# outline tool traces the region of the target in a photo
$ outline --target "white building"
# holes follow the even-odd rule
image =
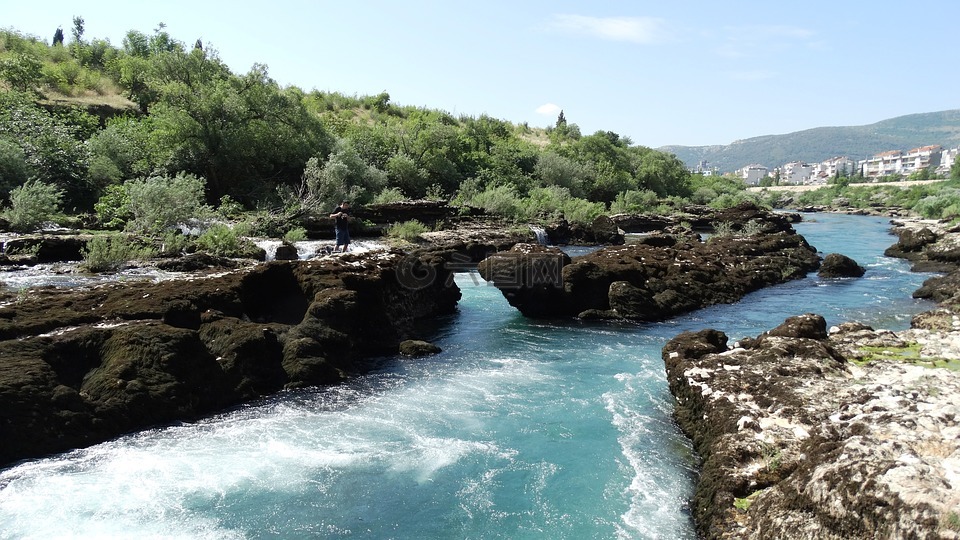
[[[912,149],[906,152],[895,150],[880,153],[861,162],[861,167],[864,177],[873,178],[895,175],[907,176],[914,172],[928,168],[935,168],[941,165],[943,149],[937,144]]]
[[[798,161],[785,164],[782,168],[780,180],[780,185],[791,184],[806,184],[811,183],[811,178],[813,173],[814,167],[803,162]]]
[[[758,164],[751,164],[737,170],[735,174],[744,180],[744,183],[751,186],[758,186],[763,178],[769,177],[769,171],[765,166]]]
[[[945,176],[950,176],[951,169],[956,160],[958,155],[960,155],[960,148],[955,148],[951,149],[945,149],[942,151],[940,164],[937,168],[935,172]]]
[[[831,178],[841,175],[852,175],[857,172],[858,164],[854,161],[845,156],[828,159],[814,165],[809,182],[813,184],[827,184]]]

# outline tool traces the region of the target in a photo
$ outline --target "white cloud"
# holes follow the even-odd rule
[[[614,41],[625,41],[637,43],[652,43],[662,41],[667,38],[666,24],[663,19],[651,17],[594,17],[564,14],[553,15],[550,26],[555,29],[567,32],[591,36]]]
[[[541,115],[550,116],[556,115],[561,111],[561,107],[555,104],[551,103],[547,103],[538,107],[535,112]]]

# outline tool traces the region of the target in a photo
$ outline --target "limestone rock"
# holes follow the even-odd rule
[[[826,336],[820,316],[810,314],[792,318],[776,329],[727,349],[725,335],[713,330],[683,333],[668,341],[662,352],[671,391],[676,398],[676,420],[692,440],[703,461],[692,509],[701,538],[792,539],[954,538],[960,489],[954,479],[960,450],[960,373],[890,360],[875,360],[859,366],[848,359],[866,360],[864,350],[904,347],[921,338],[912,330],[897,334],[850,322],[837,326]],[[947,352],[958,359],[960,349]]]

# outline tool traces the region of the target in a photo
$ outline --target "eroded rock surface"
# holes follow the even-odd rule
[[[960,506],[960,374],[948,369],[928,367],[927,359],[956,353],[955,317],[941,314],[924,319],[941,328],[948,317],[950,331],[933,333],[924,327],[894,334],[851,322],[827,331],[822,317],[810,314],[792,318],[767,334],[730,344],[724,334],[714,330],[680,333],[662,349],[670,387],[677,401],[676,418],[704,460],[693,506],[699,533],[706,538],[796,539],[957,538]]]
[[[651,321],[658,320],[718,303],[731,303],[760,288],[800,278],[819,266],[820,260],[814,249],[791,230],[781,232],[717,236],[704,243],[691,236],[655,235],[644,238],[640,243],[605,248],[590,254],[571,259],[556,248],[519,244],[507,252],[495,254],[481,262],[478,268],[483,278],[497,286],[512,305],[530,317],[604,317]]]
[[[332,383],[366,368],[366,357],[397,353],[402,340],[416,338],[415,321],[454,310],[460,294],[443,259],[424,257],[415,260],[400,251],[380,251],[299,262],[272,262],[240,270],[153,283],[118,283],[81,290],[37,289],[6,300],[0,307],[0,464],[94,443],[130,431],[172,421],[189,419],[287,388]]]

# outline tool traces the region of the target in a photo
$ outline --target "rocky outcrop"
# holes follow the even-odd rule
[[[832,253],[825,256],[818,272],[819,277],[829,278],[860,277],[865,274],[866,269],[850,258],[844,255],[835,253]]]
[[[960,235],[954,234],[959,231],[954,227],[931,220],[895,220],[892,232],[898,236],[898,242],[885,250],[885,255],[910,260],[914,271],[941,272],[950,272],[960,267]]]
[[[957,331],[936,334],[920,328],[901,333],[875,330],[860,324],[844,324],[827,332],[822,317],[810,314],[793,318],[768,333],[731,344],[723,333],[713,330],[683,333],[670,340],[662,350],[670,388],[677,401],[675,416],[703,460],[693,508],[699,534],[705,538],[793,539],[957,538],[960,501],[960,404],[960,375],[956,371],[957,355],[948,360],[941,355],[958,350],[944,344],[958,341]],[[937,368],[928,358],[953,362],[953,370]]]
[[[654,321],[718,303],[731,303],[760,288],[800,278],[819,266],[819,258],[813,248],[792,230],[785,232],[716,236],[704,243],[688,236],[656,235],[646,237],[636,244],[604,248],[593,253],[571,259],[557,249],[520,243],[508,252],[495,254],[481,262],[478,268],[483,277],[498,287],[512,306],[531,317],[599,317]]]
[[[231,272],[152,283],[116,283],[85,290],[37,289],[5,300],[0,307],[0,464],[94,443],[125,432],[167,422],[189,419],[287,388],[336,382],[367,367],[366,357],[398,353],[401,341],[417,337],[415,321],[454,310],[460,295],[442,258],[412,259],[401,251],[384,251],[299,262],[273,262]]]

